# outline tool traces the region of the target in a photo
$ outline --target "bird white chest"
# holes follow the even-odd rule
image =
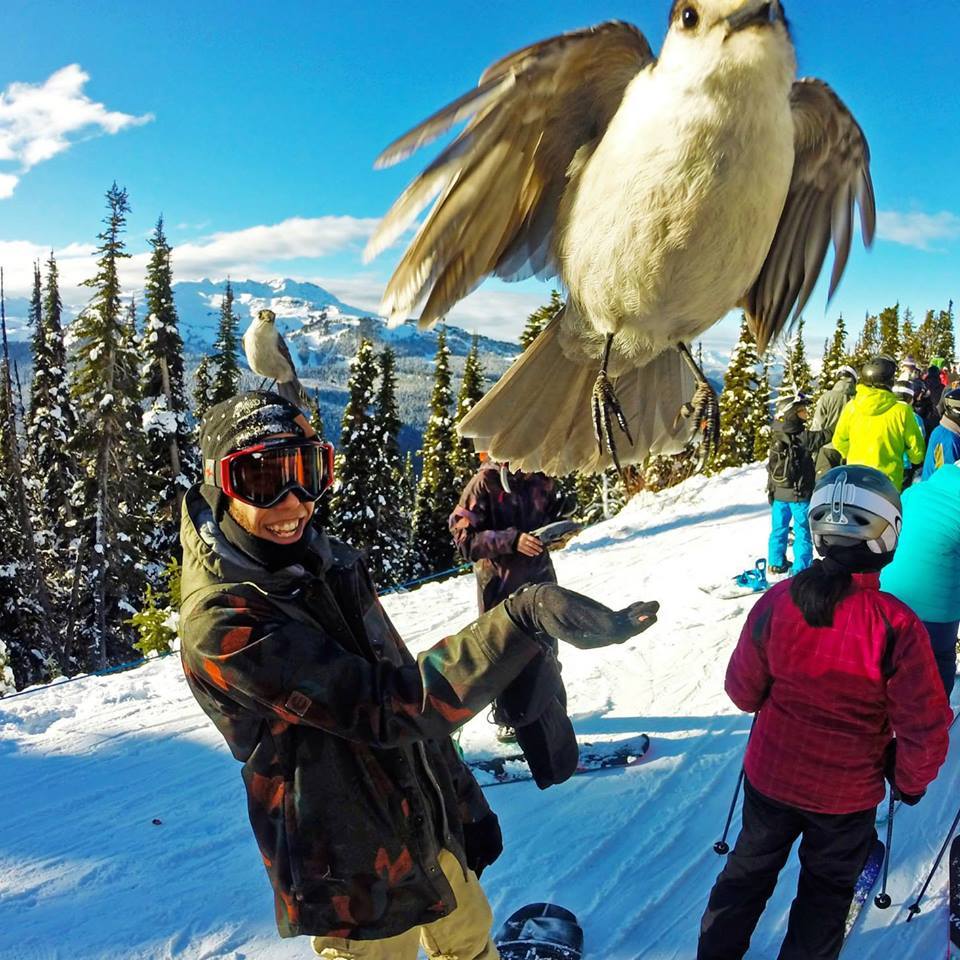
[[[639,75],[627,89],[624,100],[600,144],[567,193],[558,248],[564,280],[584,319],[598,333],[619,332],[618,350],[639,357],[700,334],[734,306],[758,274],[773,238],[788,190],[794,160],[792,120],[785,82],[724,83],[678,83],[676,76],[658,74],[655,69]]]

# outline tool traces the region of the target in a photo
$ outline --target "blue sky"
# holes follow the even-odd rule
[[[486,64],[525,43],[613,17],[637,23],[657,50],[664,33],[669,0],[466,5],[447,2],[338,3],[166,0],[163,4],[4,0],[4,54],[0,61],[0,258],[11,295],[26,292],[32,258],[53,245],[64,269],[67,299],[79,304],[84,294],[70,285],[92,272],[89,252],[104,213],[103,194],[114,179],[128,188],[133,209],[130,221],[131,279],[142,264],[146,236],[161,211],[176,246],[176,278],[289,276],[321,282],[344,300],[372,308],[399,252],[393,249],[366,266],[359,254],[377,219],[428,158],[417,156],[387,171],[373,171],[373,159],[390,140],[475,83]],[[807,310],[814,353],[839,310],[853,323],[897,300],[919,314],[956,296],[960,261],[960,113],[955,64],[960,6],[947,0],[855,3],[797,0],[787,3],[802,74],[828,80],[854,112],[870,140],[881,233],[871,253],[855,250],[839,293],[825,315],[822,294]],[[522,285],[486,284],[449,319],[499,335],[515,335],[530,308],[547,297],[550,286],[528,282]],[[728,339],[732,324],[726,323],[715,339]]]

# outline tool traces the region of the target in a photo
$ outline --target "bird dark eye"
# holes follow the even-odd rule
[[[693,29],[699,24],[699,15],[696,9],[691,6],[686,6],[682,9],[681,16],[681,20],[682,26],[686,29]]]

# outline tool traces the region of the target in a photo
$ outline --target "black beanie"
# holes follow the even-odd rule
[[[275,393],[263,391],[250,391],[238,394],[210,408],[203,417],[200,428],[200,443],[204,466],[204,477],[206,481],[208,462],[212,470],[212,462],[240,449],[256,444],[271,436],[286,433],[302,436],[306,433],[297,418],[303,416],[302,411],[293,404]]]

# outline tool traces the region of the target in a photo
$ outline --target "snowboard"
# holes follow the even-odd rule
[[[526,905],[517,910],[504,924],[495,939],[501,960],[582,960],[583,932],[574,913],[554,904],[541,902]]]
[[[878,839],[874,843],[863,869],[856,883],[854,894],[848,913],[845,925],[844,938],[845,943],[853,928],[882,871],[886,850],[884,843]]]
[[[735,576],[713,584],[700,585],[699,589],[704,592],[719,599],[730,599],[762,593],[770,586],[766,572],[767,564],[765,558],[759,558],[753,568],[746,570]]]
[[[634,766],[644,761],[650,747],[650,739],[645,733],[626,741],[617,741],[606,744],[582,744],[580,750],[580,756],[575,776],[604,770]],[[467,764],[478,778],[481,786],[485,787],[532,780],[533,776],[522,752],[484,759],[467,759]]]
[[[947,956],[948,960],[960,960],[960,835],[951,841],[949,867],[949,920],[948,949]]]

